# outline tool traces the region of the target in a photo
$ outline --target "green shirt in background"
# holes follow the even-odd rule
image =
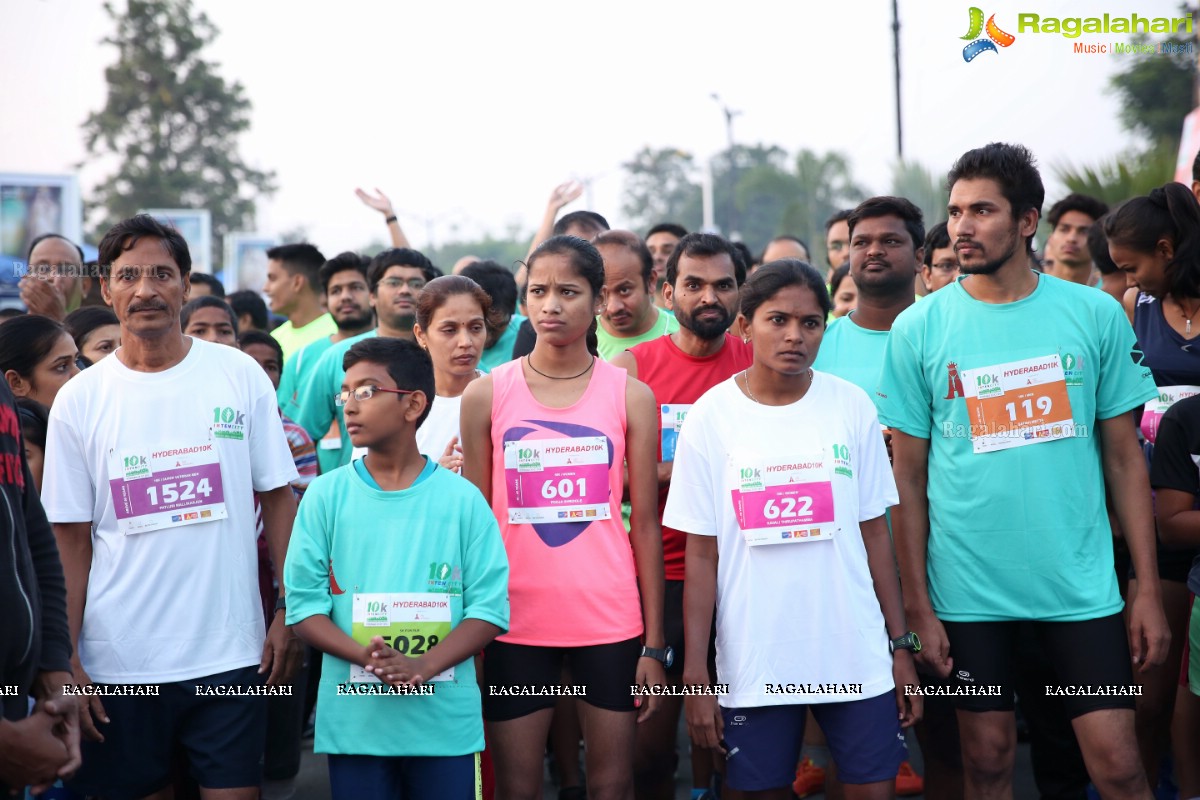
[[[353,449],[346,431],[341,411],[333,401],[340,389],[345,374],[342,364],[345,353],[359,340],[377,336],[377,328],[367,332],[333,344],[320,356],[299,393],[296,413],[290,416],[293,421],[302,426],[317,443],[318,459],[324,472],[328,463],[337,466],[348,464]],[[336,419],[340,433],[341,447],[335,450],[320,446],[321,442]]]
[[[647,332],[639,336],[629,337],[617,337],[607,334],[598,316],[597,321],[598,354],[606,361],[610,361],[618,354],[640,343],[652,340],[679,330],[679,324],[673,313],[654,307],[658,315],[655,322]]]
[[[505,331],[491,348],[485,350],[481,357],[478,368],[488,374],[496,367],[513,360],[512,355],[519,328],[526,318],[519,313],[514,313]]]
[[[301,328],[295,328],[289,320],[285,322],[270,332],[282,348],[285,364],[295,353],[322,338],[326,338],[336,333],[338,329],[330,313],[325,313]]]
[[[282,367],[280,385],[277,391],[278,401],[286,416],[294,419],[299,403],[300,389],[305,386],[308,378],[323,353],[333,345],[331,337],[324,337],[302,348],[285,361]]]
[[[847,315],[833,320],[825,331],[813,369],[826,372],[847,380],[863,389],[874,401],[883,364],[889,332],[869,330],[861,327],[853,321],[854,311]]]

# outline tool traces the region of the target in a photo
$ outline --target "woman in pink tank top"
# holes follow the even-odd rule
[[[488,498],[500,524],[510,563],[510,630],[484,652],[484,715],[495,762],[498,797],[541,798],[544,745],[558,691],[579,695],[590,797],[632,797],[632,764],[636,722],[654,711],[656,698],[634,698],[631,685],[663,685],[666,653],[662,624],[663,560],[657,501],[655,404],[649,388],[594,355],[595,317],[602,307],[603,263],[598,250],[578,237],[556,236],[539,246],[528,260],[527,304],[538,339],[528,357],[505,364],[468,386],[462,403],[463,472]],[[630,534],[622,525],[623,468],[627,463],[632,511]],[[568,666],[576,686],[558,688],[564,665]]]

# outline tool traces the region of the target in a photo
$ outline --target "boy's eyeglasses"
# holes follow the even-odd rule
[[[335,405],[339,407],[346,405],[352,395],[357,402],[362,402],[368,400],[377,392],[383,392],[403,395],[413,393],[418,390],[403,390],[367,385],[351,390],[344,390],[338,393],[334,397]]]

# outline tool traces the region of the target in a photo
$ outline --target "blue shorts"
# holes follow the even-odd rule
[[[865,784],[894,780],[900,764],[907,756],[907,749],[899,721],[894,692],[890,691],[873,698],[824,704],[771,706],[742,708],[721,708],[724,725],[724,739],[732,755],[726,759],[726,784],[741,791],[762,791],[791,786],[802,747],[807,710],[811,710],[826,737],[832,758],[837,765],[839,779],[846,784]]]
[[[81,749],[83,763],[78,773],[66,783],[68,788],[89,795],[102,795],[108,800],[145,797],[171,785],[173,756],[177,747],[186,752],[190,774],[201,787],[210,789],[256,787],[261,783],[261,763],[266,734],[267,697],[263,696],[224,696],[196,691],[198,686],[209,687],[260,686],[266,677],[258,674],[258,664],[200,678],[159,684],[159,696],[114,696],[100,698],[111,723],[96,722],[105,742],[97,743],[83,738]]]
[[[364,798],[377,798],[381,800],[420,800],[424,798],[444,798],[448,800],[475,800],[482,795],[479,753],[458,756],[432,757],[403,756],[395,757],[329,754],[328,769],[333,800],[360,800]]]

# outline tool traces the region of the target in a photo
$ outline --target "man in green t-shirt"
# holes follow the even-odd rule
[[[285,362],[306,345],[337,332],[337,326],[326,310],[318,276],[321,267],[326,259],[315,246],[305,243],[279,245],[267,251],[268,264],[266,282],[263,289],[273,313],[287,317],[287,321],[270,332],[283,349]]]
[[[367,279],[367,271],[370,259],[355,252],[343,252],[324,263],[318,274],[323,293],[328,298],[329,312],[337,328],[336,332],[308,344],[285,361],[278,392],[279,403],[285,414],[291,417],[298,402],[299,390],[305,383],[308,374],[322,353],[333,344],[358,335],[372,329],[374,321],[374,312]]]
[[[612,230],[600,234],[593,241],[604,261],[606,302],[604,310],[598,318],[598,354],[607,361],[619,353],[640,343],[677,331],[680,325],[673,314],[657,307],[654,302],[654,291],[657,284],[657,274],[651,253],[642,239],[630,231]]]
[[[1015,738],[1013,646],[1023,621],[1035,628],[1058,678],[1045,694],[1062,696],[1094,784],[1102,797],[1151,798],[1135,739],[1132,661],[1142,673],[1165,659],[1169,637],[1159,594],[1149,483],[1131,415],[1156,391],[1121,306],[1104,293],[1033,272],[1030,254],[1045,192],[1030,152],[1019,145],[992,144],[962,155],[949,173],[949,230],[964,278],[905,310],[896,320],[889,336],[877,400],[881,422],[893,429],[894,468],[900,500],[892,519],[908,622],[923,642],[919,658],[944,677],[952,674],[962,690],[958,710],[967,797],[1011,797]],[[1140,581],[1124,620],[1113,564],[1112,535],[1105,506],[1106,483]]]

